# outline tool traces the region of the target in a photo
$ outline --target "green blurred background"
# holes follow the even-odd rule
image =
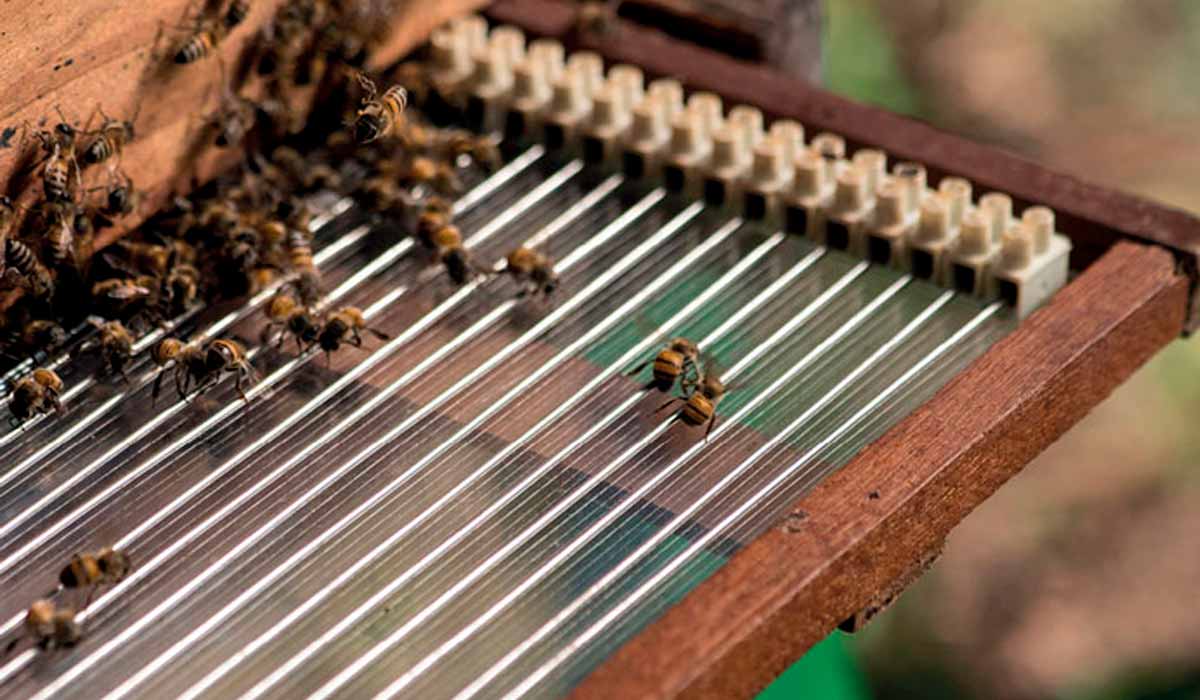
[[[834,633],[762,694],[762,698],[989,698],[1090,700],[1200,698],[1200,432],[1200,357],[1195,340],[1175,342],[956,529],[936,566],[864,632],[852,637]],[[849,97],[919,117],[949,130],[1009,148],[1057,169],[1199,212],[1200,206],[1200,0],[827,0],[825,63],[827,86]]]

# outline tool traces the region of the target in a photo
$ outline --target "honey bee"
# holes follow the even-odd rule
[[[104,201],[100,208],[100,213],[111,219],[115,219],[129,215],[135,210],[140,202],[140,194],[134,189],[132,181],[127,175],[122,175],[120,179],[108,188]]]
[[[499,168],[502,163],[498,140],[494,137],[489,135],[478,135],[462,130],[453,130],[446,136],[445,149],[449,158],[452,162],[463,156],[467,156],[475,163],[487,171],[492,172]]]
[[[393,85],[380,96],[373,81],[359,72],[358,80],[365,93],[361,108],[356,113],[353,127],[356,140],[361,144],[369,143],[394,133],[399,126],[407,103],[407,91],[399,85]]]
[[[279,292],[270,299],[263,310],[269,321],[263,332],[264,341],[276,327],[281,329],[277,344],[281,347],[289,334],[296,340],[298,353],[316,341],[322,329],[309,308],[305,306],[294,296],[287,292]]]
[[[255,125],[256,117],[256,111],[255,106],[251,101],[236,95],[232,95],[225,98],[217,112],[207,121],[216,131],[214,141],[215,145],[222,148],[241,144],[245,137]]]
[[[112,278],[96,282],[92,288],[92,294],[93,302],[97,304],[100,310],[107,312],[107,315],[113,315],[126,310],[138,303],[144,302],[150,298],[158,281],[153,275],[140,275],[134,277]]]
[[[82,153],[82,159],[86,165],[91,165],[101,163],[115,156],[119,158],[125,145],[134,139],[134,120],[120,120],[108,118],[101,109],[101,115],[104,120],[97,132],[96,136]]]
[[[8,422],[15,428],[36,415],[47,414],[52,411],[61,413],[63,408],[59,397],[65,385],[54,371],[44,368],[39,368],[17,382],[11,394],[10,407],[12,414]]]
[[[99,585],[120,583],[132,568],[132,561],[126,552],[110,547],[105,547],[94,553],[78,553],[72,556],[68,563],[59,573],[59,583],[63,588],[71,589],[91,587],[83,607],[87,607],[95,590]]]
[[[322,282],[319,270],[315,266],[299,269],[291,284],[301,302],[307,306],[315,306],[320,300],[323,294]]]
[[[251,8],[249,0],[231,0],[224,16],[224,25],[227,30],[231,30],[243,22],[249,14]]]
[[[155,275],[162,275],[167,271],[174,249],[165,245],[136,241],[132,241],[121,239],[114,244],[123,260],[128,262],[128,266],[121,264],[117,265],[122,268]]]
[[[41,319],[34,319],[25,323],[16,339],[18,347],[26,354],[37,352],[52,353],[67,343],[68,337],[66,330],[56,321]]]
[[[387,340],[390,336],[379,330],[367,326],[362,311],[356,307],[346,306],[328,315],[320,330],[317,342],[326,355],[328,365],[330,361],[331,353],[337,351],[343,342],[358,348],[364,344],[360,333],[365,330],[381,340]]]
[[[152,388],[152,405],[156,404],[157,399],[160,393],[162,378],[168,366],[174,366],[177,370],[175,374],[177,392],[182,396],[184,392],[180,383],[182,375],[181,367],[200,375],[204,374],[204,350],[194,345],[186,343],[176,338],[164,338],[155,345],[150,354],[152,360],[159,370]]]
[[[554,268],[554,263],[549,257],[527,247],[519,247],[507,255],[505,271],[521,284],[523,288],[518,292],[518,297],[522,297],[528,294],[541,294],[548,297],[557,289],[559,281],[558,275]]]
[[[434,201],[431,198],[418,218],[416,230],[418,240],[427,248],[431,249],[435,248],[434,237],[442,228],[451,224],[451,218],[448,206],[440,206],[441,200]]]
[[[365,179],[356,190],[355,197],[363,207],[373,213],[385,216],[402,212],[413,202],[406,191],[398,185],[394,179],[386,176],[377,176]]]
[[[707,366],[696,381],[685,382],[686,388],[690,389],[690,393],[686,399],[678,397],[670,399],[657,410],[661,411],[678,401],[683,401],[684,405],[677,414],[677,419],[688,425],[697,426],[707,424],[705,435],[706,442],[716,422],[716,408],[726,393],[726,387],[712,370],[711,366]]]
[[[81,352],[98,351],[100,355],[105,371],[110,374],[118,374],[128,384],[128,377],[125,371],[126,366],[133,356],[134,335],[119,321],[101,322],[93,318],[90,323],[100,332],[98,338],[85,344],[80,348]]]
[[[636,375],[649,365],[653,365],[653,377],[646,388],[655,388],[664,392],[670,391],[678,380],[689,381],[688,370],[695,371],[698,366],[699,350],[695,343],[683,337],[677,337],[672,339],[659,351],[655,357],[640,364],[628,372],[627,376]]]
[[[196,31],[185,40],[174,55],[174,63],[179,64],[189,64],[194,63],[211,55],[227,33],[227,27],[220,21],[210,18],[201,21]]]
[[[4,253],[5,279],[15,279],[16,283],[28,290],[32,295],[39,298],[52,295],[54,290],[54,280],[50,272],[37,258],[33,251],[25,244],[13,238],[9,238],[4,241],[5,248]]]
[[[74,261],[75,221],[75,209],[73,205],[63,202],[55,202],[45,201],[41,207],[41,211],[46,227],[43,238],[45,245],[43,252],[48,260],[55,266],[63,264],[69,260]]]
[[[196,383],[196,394],[201,393],[220,379],[223,372],[235,374],[235,388],[243,400],[248,404],[250,400],[243,389],[243,382],[247,380],[254,382],[256,373],[245,356],[245,350],[238,342],[228,339],[216,339],[204,346],[201,357],[187,357],[185,362],[177,364],[177,376],[182,376],[181,396],[186,399],[192,382]]]
[[[39,647],[46,649],[56,646],[69,647],[77,643],[82,637],[82,630],[75,618],[75,611],[68,607],[56,607],[51,600],[39,599],[29,606],[24,622],[24,630],[26,635],[32,638]],[[14,639],[9,645],[6,652],[11,651],[19,640]]]
[[[308,237],[301,231],[297,229],[291,229],[288,234],[286,245],[290,267],[297,272],[314,268],[313,253]]]
[[[42,171],[42,182],[46,199],[53,202],[69,201],[73,195],[70,184],[73,174],[78,188],[81,189],[79,169],[76,159],[76,130],[65,119],[54,127],[53,133],[42,130],[35,132],[42,145],[46,158]]]
[[[469,252],[462,244],[461,232],[456,226],[448,224],[437,230],[432,237],[432,243],[438,258],[443,265],[450,279],[457,285],[463,285],[480,275],[489,273],[474,262]]]
[[[414,105],[419,107],[427,103],[432,87],[427,67],[423,63],[412,61],[400,64],[396,69],[395,74],[398,83],[405,87]]]
[[[11,233],[15,225],[17,217],[17,208],[9,197],[0,194],[0,243],[7,239]],[[0,263],[0,270],[4,266]]]
[[[405,177],[406,184],[412,187],[424,185],[432,188],[440,194],[457,194],[463,192],[463,184],[451,164],[422,156],[418,156],[412,159]]]

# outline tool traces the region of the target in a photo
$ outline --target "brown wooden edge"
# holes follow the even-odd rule
[[[1184,323],[1188,285],[1166,250],[1120,242],[1063,291],[902,422],[796,504],[784,522],[752,542],[721,569],[611,657],[575,691],[574,698],[655,697],[741,697],[761,689],[837,625],[906,584],[935,557],[950,529],[1180,332]]]
[[[608,61],[637,64],[653,76],[669,76],[682,80],[690,89],[714,91],[730,102],[757,105],[769,116],[800,120],[812,134],[825,129],[845,136],[853,146],[879,146],[898,159],[911,159],[927,165],[934,180],[949,173],[966,177],[983,190],[994,189],[1012,194],[1020,207],[1033,203],[1047,204],[1057,212],[1060,229],[1074,240],[1073,266],[1080,270],[1102,255],[1114,242],[1122,238],[1154,243],[1170,249],[1193,282],[1186,332],[1200,326],[1200,304],[1196,304],[1197,277],[1200,266],[1200,220],[1186,212],[1081,181],[1071,176],[1056,172],[1005,151],[938,130],[926,124],[843,98],[771,69],[743,62],[672,38],[659,32],[622,20],[602,38],[575,32],[575,11],[572,4],[550,0],[500,0],[491,5],[487,14],[493,22],[515,24],[533,35],[561,38],[571,47],[599,51]]]

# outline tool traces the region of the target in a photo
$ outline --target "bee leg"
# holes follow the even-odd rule
[[[676,402],[681,402],[685,400],[679,397],[678,397],[673,397],[666,402],[657,409],[656,414],[661,412]]]
[[[4,651],[2,656],[8,656],[13,650],[23,637],[21,636],[17,636],[9,642]]]
[[[98,584],[93,584],[88,591],[83,605],[81,610],[85,610],[90,604],[98,587]]]
[[[248,405],[250,404],[250,400],[242,386],[244,375],[243,371],[239,371],[236,376],[235,381],[235,388],[244,402]]]
[[[331,353],[329,350],[325,350],[326,363],[327,367],[327,368],[331,368]]]
[[[626,376],[632,376],[638,374],[650,364],[650,361],[645,361],[635,367],[627,372],[626,371]]]
[[[709,421],[704,440],[706,444],[712,431],[715,426],[717,419],[717,415],[714,413],[712,417]]]
[[[384,332],[377,329],[371,328],[367,328],[366,330],[379,340],[385,341],[390,340],[391,336]]]
[[[363,340],[359,331],[357,328],[352,329],[351,340],[348,342],[352,345],[357,348],[363,348]]]

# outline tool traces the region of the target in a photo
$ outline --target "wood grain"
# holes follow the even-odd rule
[[[25,172],[36,141],[29,133],[22,144],[23,126],[56,122],[56,105],[72,120],[83,126],[91,116],[93,128],[98,124],[97,106],[116,119],[137,116],[135,141],[126,149],[121,165],[147,197],[142,209],[98,240],[100,247],[135,226],[173,193],[190,191],[193,182],[203,182],[240,158],[238,153],[199,146],[204,120],[217,109],[221,98],[221,63],[215,56],[191,65],[173,65],[170,57],[201,7],[198,0],[162,0],[151,3],[80,0],[74,2],[8,3],[0,14],[0,65],[6,66],[0,78],[0,135],[9,133],[9,147],[0,147],[0,192],[31,197],[38,186],[27,189],[31,175]],[[375,54],[372,67],[388,65],[420,43],[433,28],[450,17],[484,5],[484,0],[453,0],[435,3],[406,2],[390,17],[391,29]],[[229,71],[286,0],[253,0],[251,15],[220,44],[219,55]],[[106,182],[104,167],[89,172],[88,185]],[[307,112],[309,95],[296,93],[292,106]],[[255,95],[253,82],[246,89]]]
[[[944,132],[924,123],[845,99],[769,68],[733,60],[718,53],[672,39],[665,34],[622,21],[603,42],[573,33],[574,11],[568,4],[543,0],[498,0],[487,11],[494,21],[517,24],[533,35],[559,37],[574,41],[576,47],[597,50],[610,62],[629,62],[643,67],[650,76],[668,76],[682,80],[689,89],[717,91],[730,103],[756,104],[769,116],[801,120],[810,134],[825,130],[844,135],[852,146],[880,147],[896,158],[925,162],[934,181],[949,173],[973,180],[979,190],[993,189],[1013,194],[1019,209],[1034,202],[1052,207],[1058,215],[1059,228],[1073,239],[1072,267],[1081,269],[1101,256],[1115,241],[1126,238],[1160,245],[1172,250],[1192,281],[1187,331],[1200,327],[1200,304],[1196,304],[1197,280],[1200,273],[1200,219],[1190,213],[1085,182],[1073,176],[1056,172],[1003,150]]]
[[[573,698],[650,697],[748,697],[763,687],[836,626],[916,574],[939,550],[950,529],[1183,329],[1188,283],[1166,250],[1121,242],[1040,310],[915,412],[795,505],[785,522],[763,535],[607,661],[575,691]]]

